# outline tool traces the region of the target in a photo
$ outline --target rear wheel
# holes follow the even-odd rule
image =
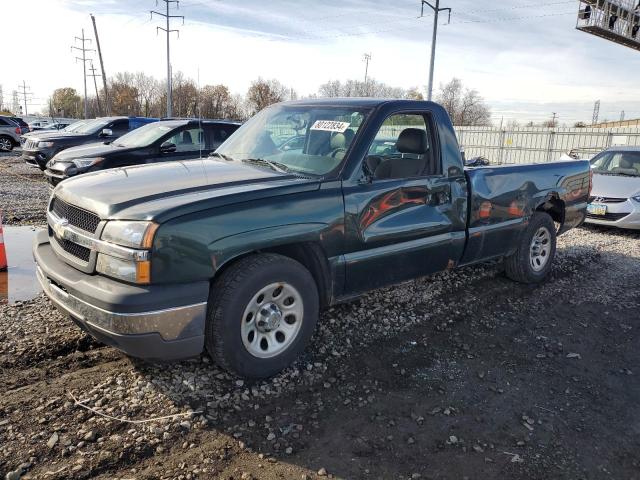
[[[543,212],[535,212],[532,216],[526,229],[522,235],[518,248],[515,253],[505,259],[505,269],[508,277],[518,282],[534,284],[543,281],[551,270],[556,250],[556,232],[554,223],[551,217]]]
[[[12,151],[12,150],[14,146],[13,141],[11,138],[4,136],[0,136],[0,151]]]
[[[209,301],[206,331],[206,347],[208,352],[220,366],[241,376],[251,378],[264,378],[274,375],[293,362],[304,349],[313,332],[318,318],[319,298],[316,284],[308,270],[299,262],[278,254],[260,254],[247,257],[230,266],[212,286]]]

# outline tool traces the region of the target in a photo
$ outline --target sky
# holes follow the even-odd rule
[[[428,7],[420,19],[420,0],[183,0],[177,10],[172,3],[171,14],[186,17],[172,19],[172,27],[181,31],[171,36],[171,55],[174,72],[179,70],[202,85],[223,83],[236,93],[244,93],[257,76],[277,79],[303,96],[316,93],[320,85],[330,80],[363,79],[365,71],[364,53],[370,53],[369,77],[393,86],[427,88],[433,14]],[[591,120],[594,102],[601,100],[600,119],[618,120],[623,109],[627,118],[640,118],[640,52],[576,30],[578,0],[440,0],[441,7],[452,7],[451,23],[443,11],[439,20],[434,87],[459,77],[467,87],[477,89],[491,107],[493,123],[544,121],[556,113],[562,125]],[[162,17],[150,16],[150,10],[164,10],[164,2],[151,0],[0,0],[4,37],[18,39],[11,64],[4,62],[0,72],[5,104],[11,102],[11,91],[22,87],[23,80],[32,94],[29,111],[42,110],[54,88],[71,86],[83,92],[82,62],[74,60],[80,52],[70,50],[76,36],[94,37],[89,13],[95,14],[108,77],[119,71],[143,71],[160,79],[166,78],[166,36],[155,28],[164,25]],[[88,88],[93,91],[93,78],[88,78]],[[87,53],[94,58],[98,69],[97,53]]]

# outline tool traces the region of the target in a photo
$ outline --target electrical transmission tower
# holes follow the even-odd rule
[[[424,5],[429,6],[434,12],[434,21],[432,41],[429,76],[428,91],[428,100],[432,101],[433,81],[435,62],[436,46],[437,35],[438,19],[440,11],[448,11],[448,20],[450,24],[452,8],[440,8],[440,0],[435,0],[435,6],[425,0],[421,0],[421,13],[420,17],[424,17]]]
[[[372,58],[371,53],[365,53],[364,55],[365,67],[365,71],[364,82],[366,86],[366,84],[368,80],[368,71],[369,63],[371,59]]]
[[[623,109],[620,114],[620,120],[621,122],[625,120],[625,112]]]
[[[597,100],[594,105],[594,108],[592,118],[592,125],[594,125],[598,123],[599,114],[600,108],[601,103],[600,100]]]
[[[28,115],[27,102],[27,97],[33,95],[30,91],[27,91],[31,88],[27,86],[25,81],[23,79],[22,85],[17,88],[21,89],[20,94],[23,98],[24,111],[23,113],[25,116]]]
[[[12,93],[12,106],[11,111],[15,114],[19,114],[20,104],[17,90],[13,90]]]
[[[84,119],[87,119],[88,115],[87,92],[87,73],[86,62],[91,60],[86,57],[86,52],[95,50],[86,48],[85,45],[87,42],[91,42],[91,39],[85,38],[84,29],[82,29],[82,37],[75,37],[75,40],[80,41],[83,47],[71,46],[72,52],[74,49],[82,52],[82,57],[76,57],[76,61],[82,61],[83,65],[84,96]]]
[[[166,33],[167,69],[167,118],[172,116],[172,78],[170,59],[170,32],[176,32],[179,39],[179,30],[170,28],[170,22],[171,18],[181,18],[184,26],[184,16],[180,15],[170,15],[170,4],[175,3],[177,8],[179,8],[179,0],[160,0],[165,3],[166,9],[166,13],[161,13],[154,10],[150,11],[151,17],[155,14],[165,18],[166,22],[166,28],[158,26],[156,28],[157,33],[160,29]],[[158,5],[158,0],[156,0],[156,5]]]

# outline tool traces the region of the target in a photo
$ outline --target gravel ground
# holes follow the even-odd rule
[[[38,168],[28,165],[20,159],[21,152],[18,147],[11,152],[0,152],[0,208],[3,218],[3,223],[7,225],[41,225],[46,223],[46,204],[50,194],[44,175]]]
[[[637,328],[640,299],[640,234],[583,227],[560,237],[555,267],[547,283],[537,288],[515,284],[504,277],[500,263],[451,271],[367,294],[362,299],[324,311],[309,349],[295,365],[269,381],[246,383],[214,367],[207,356],[176,364],[148,364],[133,360],[96,342],[55,311],[44,297],[12,306],[0,306],[0,392],[0,473],[11,479],[21,478],[180,479],[313,479],[317,478],[408,479],[455,479],[640,478],[640,333]]]

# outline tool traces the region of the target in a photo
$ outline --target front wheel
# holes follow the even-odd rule
[[[274,254],[260,254],[245,257],[229,267],[213,285],[210,292],[206,330],[206,349],[218,365],[243,377],[252,378],[264,378],[274,375],[293,362],[302,351],[313,334],[319,311],[319,298],[317,286],[309,271],[300,263],[285,256]]]
[[[549,215],[543,212],[535,212],[532,216],[526,229],[522,234],[518,248],[515,253],[505,259],[505,268],[507,276],[513,280],[523,283],[533,284],[542,282],[551,270],[556,250],[556,232],[553,220]]]

